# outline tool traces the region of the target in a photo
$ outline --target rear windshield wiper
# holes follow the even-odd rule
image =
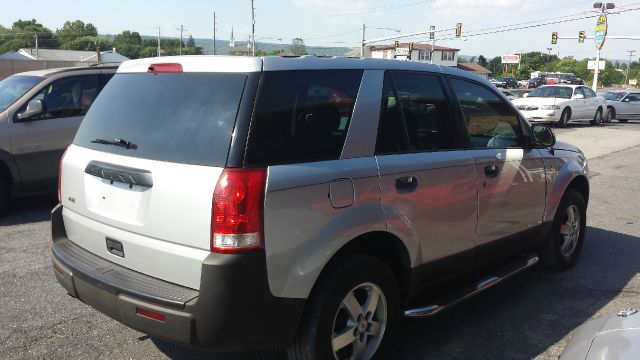
[[[122,139],[118,139],[118,138],[111,140],[98,138],[98,139],[93,140],[90,142],[94,143],[110,145],[114,145],[123,147],[127,149],[137,149],[137,145],[129,141]]]

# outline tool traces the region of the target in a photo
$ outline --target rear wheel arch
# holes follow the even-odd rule
[[[0,212],[4,211],[8,206],[9,200],[12,196],[13,192],[13,177],[10,169],[8,165],[0,158]]]
[[[342,246],[331,258],[325,265],[319,275],[314,286],[314,289],[327,270],[346,257],[361,254],[372,256],[380,260],[390,268],[396,278],[401,292],[400,296],[403,300],[408,296],[411,282],[411,263],[408,249],[398,237],[388,232],[382,231],[374,231],[357,236]]]

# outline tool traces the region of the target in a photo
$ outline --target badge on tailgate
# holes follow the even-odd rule
[[[123,244],[119,241],[110,238],[106,238],[106,245],[109,252],[115,255],[123,258],[125,257],[124,253]]]

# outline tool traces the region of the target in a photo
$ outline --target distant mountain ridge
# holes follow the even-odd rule
[[[306,47],[308,54],[322,56],[343,56],[353,48],[346,47],[334,47],[312,46],[307,45]],[[277,50],[288,50],[290,44],[283,44],[263,42],[256,42],[256,48],[268,53]],[[213,39],[195,38],[194,39],[196,46],[204,48],[204,54],[212,54],[212,49]],[[228,54],[229,50],[229,40],[220,39],[216,39],[216,53],[222,55]],[[236,47],[247,46],[247,41],[235,41]],[[155,36],[145,35],[140,35],[144,39],[155,39]],[[182,40],[186,42],[186,38]]]

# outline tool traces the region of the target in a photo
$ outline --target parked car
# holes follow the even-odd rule
[[[535,77],[529,80],[528,81],[528,88],[536,88],[543,85],[546,85],[547,79],[546,81],[546,76],[538,76],[540,77]]]
[[[55,191],[57,182],[59,161],[63,152],[71,142],[85,114],[104,85],[115,72],[116,67],[85,67],[83,68],[61,68],[26,72],[14,75],[0,81],[0,159],[0,211],[6,210],[11,198],[32,194]]]
[[[640,315],[637,309],[632,308],[621,311],[614,315],[595,319],[587,322],[576,329],[570,341],[559,358],[559,360],[597,359],[606,360],[632,360],[640,358]]]
[[[630,91],[614,92],[607,92],[602,96],[605,98],[607,105],[607,121],[610,122],[613,118],[624,124],[630,120],[640,120],[640,90],[628,90]]]
[[[574,85],[552,85],[540,87],[528,94],[526,98],[513,100],[514,104],[530,122],[548,122],[557,123],[558,126],[565,127],[570,120],[590,120],[593,125],[603,123],[603,116],[607,106],[604,98],[596,96],[592,89],[584,86]]]
[[[497,84],[496,82],[496,87],[512,88],[514,89],[519,87],[518,81],[513,78],[506,77],[502,78],[499,78]]]
[[[393,60],[301,57],[210,57],[184,56],[133,60],[123,63],[90,110],[61,163],[60,203],[52,212],[53,268],[57,280],[73,296],[122,323],[158,338],[202,349],[287,348],[290,359],[371,359],[392,335],[401,317],[423,317],[436,314],[534,264],[540,259],[552,268],[564,270],[575,265],[585,236],[589,173],[583,153],[574,146],[556,141],[552,130],[543,124],[532,125],[488,82],[459,69]],[[456,276],[455,292],[440,293],[433,285]],[[416,295],[423,289],[434,289],[426,299]],[[498,258],[497,267],[486,266]],[[463,282],[462,273],[472,278]]]
[[[584,81],[573,74],[563,74],[559,76],[558,80],[558,84],[565,84],[580,85],[584,85]]]

